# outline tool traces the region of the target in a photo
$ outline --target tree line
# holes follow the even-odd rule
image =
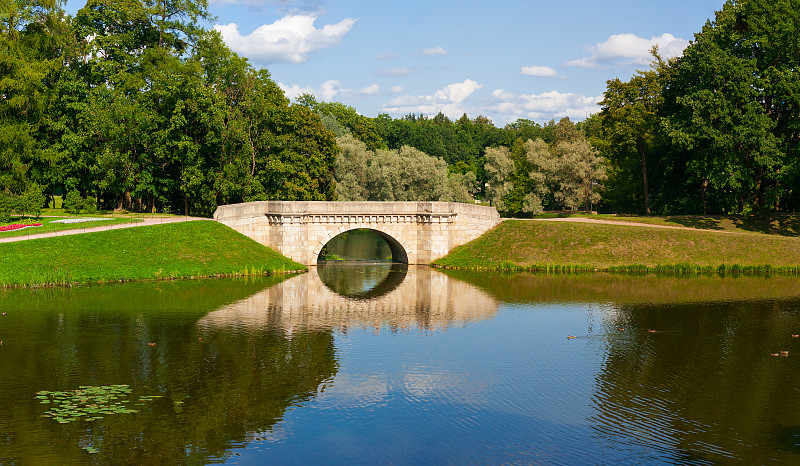
[[[589,209],[640,214],[757,213],[797,211],[800,139],[800,31],[800,0],[728,0],[677,59],[663,60],[654,48],[652,67],[626,80],[609,79],[600,112],[577,124],[566,118],[541,125],[524,118],[499,128],[485,117],[450,119],[445,114],[365,117],[350,106],[303,95],[292,105],[265,69],[257,69],[226,47],[218,33],[200,27],[211,19],[205,0],[91,0],[73,17],[66,15],[57,0],[13,1],[0,14],[0,207],[62,193],[87,198],[99,208],[211,215],[218,204],[267,199],[304,200],[442,200],[487,202],[512,215],[559,209]]]
[[[265,69],[256,69],[223,44],[218,32],[203,29],[199,24],[210,19],[206,0],[91,0],[73,17],[67,16],[58,0],[10,1],[0,14],[0,191],[6,199],[15,198],[33,188],[46,196],[75,192],[94,201],[97,208],[177,212],[209,216],[219,204],[261,199],[331,200],[334,195],[333,169],[337,148],[334,136],[322,126],[321,120],[306,107],[290,103]]]

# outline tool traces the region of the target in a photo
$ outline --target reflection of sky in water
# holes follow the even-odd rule
[[[388,461],[404,464],[476,461],[475,458],[505,458],[509,461],[587,461],[594,446],[587,418],[593,414],[591,401],[595,375],[603,361],[602,342],[589,336],[585,305],[502,305],[495,318],[442,332],[413,331],[396,333],[359,330],[335,334],[340,371],[313,404],[288,412],[282,422],[276,425],[271,439],[251,448],[269,452],[269,458],[278,462],[289,461],[300,453],[305,460],[341,464],[353,461],[363,464]],[[258,451],[240,451],[244,463],[257,462]],[[363,440],[376,437],[386,440],[375,444]],[[580,334],[581,339],[567,340],[565,335]],[[315,445],[312,453],[303,448],[308,444]],[[279,432],[291,431],[291,437]]]

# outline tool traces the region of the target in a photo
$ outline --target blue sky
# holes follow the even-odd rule
[[[676,56],[723,4],[724,0],[627,0],[604,2],[593,0],[529,1],[426,0],[383,1],[347,0],[211,0],[210,10],[217,18],[214,24],[230,47],[250,60],[253,65],[267,68],[290,98],[307,91],[321,100],[341,102],[356,108],[360,114],[372,117],[385,112],[396,118],[411,113],[433,115],[441,111],[451,117],[487,115],[498,127],[524,117],[541,123],[568,116],[576,122],[597,111],[607,80],[616,77],[627,80],[638,69],[648,68],[648,48],[657,42],[665,55]],[[86,2],[71,0],[67,8],[72,14]]]

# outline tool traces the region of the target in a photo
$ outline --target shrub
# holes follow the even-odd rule
[[[19,202],[19,198],[15,195],[9,192],[5,191],[0,191],[0,223],[7,223],[11,221],[11,216],[14,211],[18,210]]]
[[[73,190],[68,192],[63,201],[63,207],[66,213],[71,213],[78,214],[82,211],[89,212],[93,212],[95,209],[95,203],[94,199],[88,198],[83,198],[77,190]]]
[[[28,214],[38,218],[41,216],[42,209],[45,203],[46,199],[40,187],[34,184],[29,186],[27,190],[19,197],[18,205],[18,209],[22,215]]]

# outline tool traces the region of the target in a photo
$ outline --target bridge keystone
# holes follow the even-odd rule
[[[315,265],[320,251],[331,239],[341,233],[356,229],[373,229],[388,242],[395,260],[411,264],[427,264],[446,255],[455,247],[476,238],[500,222],[496,208],[451,202],[392,202],[259,201],[218,206],[214,219],[304,265]]]

